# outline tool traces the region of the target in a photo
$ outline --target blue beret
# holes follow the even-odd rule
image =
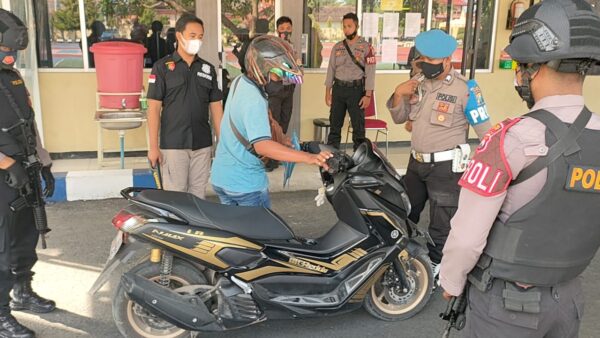
[[[431,58],[445,58],[451,56],[456,49],[457,45],[456,39],[440,29],[433,29],[419,34],[415,37],[415,49],[422,55]]]

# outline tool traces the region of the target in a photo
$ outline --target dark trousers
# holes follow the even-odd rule
[[[408,166],[407,172],[404,177],[404,181],[407,192],[412,208],[409,217],[413,222],[417,223],[428,199],[430,203],[430,214],[429,233],[435,245],[428,244],[430,258],[435,263],[441,262],[442,255],[442,251],[450,230],[450,221],[457,209],[460,188],[457,182],[462,174],[452,173],[452,161],[446,161],[434,163],[421,163],[417,161],[411,156]]]
[[[506,309],[504,305],[503,291],[506,287],[503,280],[495,279],[490,290],[483,292],[471,286],[469,290],[469,311],[467,311],[467,321],[463,336],[470,337],[501,338],[505,337],[534,338],[576,338],[578,334],[584,310],[584,297],[580,277],[573,280],[550,287],[537,287],[521,291],[524,297],[528,297],[530,293],[538,292],[542,295],[539,304],[539,313],[526,313]]]
[[[359,103],[365,92],[363,87],[345,87],[334,84],[332,91],[332,102],[330,112],[330,130],[328,138],[328,144],[339,149],[341,140],[341,132],[347,110],[350,117],[352,128],[352,137],[355,150],[364,140],[365,136],[365,119],[364,110],[359,107]]]
[[[282,129],[284,133],[288,133],[287,132],[291,118],[293,105],[293,100],[295,85],[286,85],[281,92],[275,95],[269,96],[269,107],[271,111],[273,118],[278,122]]]
[[[37,261],[37,255],[35,250],[38,242],[39,234],[35,226],[32,209],[28,207],[16,212],[9,210],[9,204],[17,198],[18,194],[16,190],[11,188],[6,185],[4,175],[0,175],[0,309],[7,307],[10,301],[9,294],[15,282],[28,281],[33,277],[32,269]]]

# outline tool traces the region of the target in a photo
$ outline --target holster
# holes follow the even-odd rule
[[[488,269],[492,262],[492,258],[486,254],[482,254],[479,260],[473,270],[468,274],[467,278],[470,284],[477,289],[482,292],[487,292],[491,288],[492,284],[494,278],[492,277],[489,269]]]

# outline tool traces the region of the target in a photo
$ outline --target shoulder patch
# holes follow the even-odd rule
[[[148,83],[150,84],[154,84],[156,81],[156,75],[154,74],[150,74],[148,79]]]
[[[376,57],[372,46],[369,45],[369,50],[367,54],[365,56],[365,63],[368,65],[372,65],[376,64]]]
[[[489,115],[487,111],[487,107],[484,100],[481,89],[478,85],[475,80],[467,80],[468,93],[468,97],[465,106],[465,112],[464,112],[469,124],[473,126],[489,121]]]
[[[174,61],[170,60],[166,62],[165,63],[166,68],[170,71],[174,71],[176,65]]]
[[[459,181],[459,185],[480,195],[488,197],[497,195],[506,191],[512,179],[512,173],[504,153],[504,141],[506,133],[510,128],[521,120],[519,117],[515,119],[508,119],[497,124],[488,131],[475,151],[475,153]]]

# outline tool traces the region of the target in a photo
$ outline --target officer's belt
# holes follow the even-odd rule
[[[346,87],[363,87],[364,85],[364,79],[355,80],[351,81],[343,81],[336,78],[334,80],[334,84],[339,86]]]
[[[411,154],[414,159],[419,162],[424,163],[431,163],[447,161],[453,160],[455,155],[455,150],[453,149],[445,151],[438,152],[432,153],[422,153],[418,152],[411,148]]]

